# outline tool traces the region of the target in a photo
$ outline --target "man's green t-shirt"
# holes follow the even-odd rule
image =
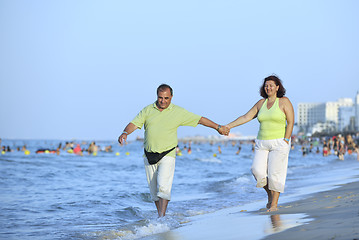
[[[158,108],[156,102],[143,108],[131,122],[140,129],[144,126],[145,131],[144,144],[146,151],[151,152],[156,152],[160,153],[170,149],[178,145],[177,130],[179,126],[197,126],[201,116],[190,112],[181,107],[175,105],[171,103],[168,107],[161,112]],[[176,156],[176,151],[174,150],[167,155],[174,157]]]

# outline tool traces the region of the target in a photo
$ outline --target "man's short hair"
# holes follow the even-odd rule
[[[160,92],[164,91],[168,89],[170,90],[171,96],[173,96],[173,91],[171,87],[169,85],[165,84],[161,84],[157,89],[157,96],[160,91],[162,91]]]

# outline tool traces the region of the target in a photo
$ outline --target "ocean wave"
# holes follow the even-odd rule
[[[116,211],[115,214],[122,219],[134,219],[140,217],[142,217],[141,213],[141,209],[138,207],[127,207],[121,210]]]
[[[240,185],[241,189],[242,192],[244,187],[245,188],[247,187],[246,186],[251,184],[251,180],[252,178],[250,174],[247,173],[237,177],[231,177],[224,180],[217,180],[207,185],[206,191],[211,192],[226,194],[235,192],[237,188],[238,190]]]
[[[196,158],[197,161],[204,162],[217,163],[221,164],[222,162],[220,159],[216,158]]]
[[[91,233],[85,234],[91,238],[95,237],[97,239],[107,239],[128,240],[139,239],[151,235],[169,232],[174,226],[170,226],[174,224],[177,226],[179,223],[172,218],[166,216],[155,220],[146,220],[140,221],[135,224],[130,225],[124,228],[105,231],[99,231]]]

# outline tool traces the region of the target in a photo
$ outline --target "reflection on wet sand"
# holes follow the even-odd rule
[[[283,215],[277,214],[271,214],[270,216],[269,214],[269,219],[268,224],[265,225],[265,231],[267,234],[271,234],[280,232],[286,230],[286,229],[295,227],[303,224],[311,220],[309,219],[305,219],[306,215],[304,214],[281,214]]]
[[[276,232],[280,231],[282,224],[280,217],[280,215],[278,214],[274,215],[271,215],[270,217],[272,225],[273,231]]]

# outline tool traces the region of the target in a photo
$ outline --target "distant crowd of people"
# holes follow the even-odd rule
[[[2,140],[0,137],[0,142],[1,152],[3,153],[10,152],[14,152],[15,150],[13,149],[9,146],[2,145]],[[27,150],[26,145],[21,146],[23,147],[16,147],[16,151],[22,151],[25,152]]]
[[[59,155],[60,151],[64,151],[68,153],[72,153],[80,155],[84,155],[82,154],[87,153],[90,155],[95,155],[99,152],[113,152],[112,147],[112,145],[110,145],[102,147],[98,145],[96,145],[95,141],[92,141],[89,145],[85,142],[80,143],[76,143],[73,141],[69,142],[65,142],[65,143],[64,147],[61,141],[57,148],[40,148],[36,150],[37,155],[38,154],[45,153],[55,153]],[[26,152],[29,151],[25,143],[22,147],[18,146],[14,148],[14,149],[9,146],[2,146],[2,142],[0,137],[0,145],[2,154],[9,152],[13,152],[18,151]],[[82,147],[85,146],[88,145],[87,147]]]
[[[343,160],[345,155],[348,154],[348,155],[357,154],[357,159],[359,162],[359,132],[356,137],[349,134],[345,135],[340,134],[333,136],[328,136],[321,139],[314,139],[308,138],[302,139],[294,136],[291,142],[291,149],[294,150],[296,146],[299,146],[303,156],[305,156],[310,153],[321,154],[325,157],[330,155],[334,155],[338,157],[338,159]],[[255,141],[253,140],[251,141],[226,141],[216,142],[210,141],[205,144],[213,145],[218,144],[217,150],[214,156],[219,156],[216,154],[222,154],[222,147],[230,144],[238,150],[235,152],[236,156],[240,154],[243,144],[251,144],[252,153],[255,149]],[[178,156],[182,155],[184,151],[191,155],[192,151],[192,141],[185,141],[181,143],[184,145],[183,150],[177,145],[176,151]]]
[[[180,141],[182,146],[183,145],[184,145],[182,150],[177,144],[176,151],[176,155],[178,156],[182,156],[184,151],[188,153],[186,154],[191,154],[192,152],[192,143],[196,145],[201,144],[208,144],[212,146],[217,144],[217,150],[214,154],[213,156],[217,156],[217,153],[222,155],[222,146],[226,146],[230,144],[237,149],[235,153],[237,155],[239,155],[242,149],[242,145],[245,144],[251,144],[253,153],[254,151],[255,140],[247,141],[235,141],[237,140],[229,141],[225,141],[227,140],[217,142],[211,141],[204,141],[206,142],[201,141],[199,142],[190,140],[188,141]]]
[[[93,141],[87,146],[89,147],[82,147],[80,146],[85,146],[88,144],[85,142],[80,143],[82,144],[76,143],[72,141],[73,142],[65,142],[65,144],[63,147],[61,142],[56,150],[58,153],[60,150],[60,149],[69,153],[75,153],[73,154],[84,155],[82,154],[87,153],[90,155],[95,155],[99,152],[113,152],[112,147],[112,145],[110,145],[103,147],[96,145],[95,141]]]
[[[314,151],[314,144],[310,141],[301,141],[302,148],[301,149],[304,156],[310,153],[314,152],[318,154],[322,153],[324,157],[331,155],[336,155],[339,160],[344,160],[345,153],[350,155],[356,152],[357,156],[357,160],[359,160],[359,138],[358,133],[355,137],[349,134],[345,135],[340,134],[333,136],[329,136],[322,139],[316,145]],[[320,151],[319,145],[323,146]],[[308,148],[308,142],[310,143]]]
[[[354,137],[350,135],[343,136],[341,133],[335,136],[330,136],[314,141],[311,139],[294,139],[291,145],[292,151],[296,145],[300,145],[303,156],[304,156],[310,153],[322,154],[323,156],[336,155],[340,160],[344,160],[345,153],[350,155],[356,152],[358,161],[359,159],[359,136]],[[42,148],[37,149],[36,153],[55,153],[60,154],[61,151],[82,155],[86,153],[89,155],[95,155],[99,152],[105,152],[109,153],[113,152],[112,145],[103,146],[97,145],[95,141],[93,141],[89,144],[83,140],[80,144],[73,141],[66,141],[64,145],[60,142],[56,149]],[[216,142],[212,141],[206,142],[206,144],[215,145],[217,144],[217,150],[214,155],[222,154],[222,146],[226,146],[229,144],[236,148],[236,155],[240,154],[243,144],[250,144],[251,146],[252,152],[254,152],[255,142],[254,140],[250,141],[236,141],[226,141]],[[188,155],[192,153],[192,140],[181,142],[184,145],[182,150],[178,145],[176,148],[176,155],[181,156],[185,151]],[[28,151],[26,144],[14,147],[6,146],[2,146],[0,137],[0,144],[2,153],[20,151],[24,152]],[[194,142],[196,145],[200,143]]]

